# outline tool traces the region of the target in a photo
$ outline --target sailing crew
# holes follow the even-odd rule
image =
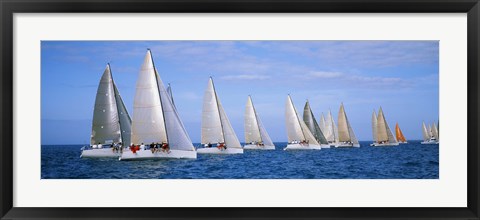
[[[170,149],[168,143],[164,142],[162,144],[162,151],[164,152],[168,152]]]
[[[218,149],[222,150],[226,150],[227,149],[226,145],[222,142],[223,143],[219,143],[217,146]]]

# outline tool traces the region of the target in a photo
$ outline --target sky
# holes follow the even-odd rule
[[[202,102],[209,76],[213,77],[217,94],[240,141],[244,142],[244,115],[247,96],[251,95],[255,108],[267,131],[274,142],[283,142],[287,140],[285,121],[285,102],[289,93],[300,115],[308,98],[317,121],[330,110],[337,122],[339,106],[343,102],[348,119],[359,141],[372,141],[371,114],[382,106],[387,122],[393,131],[397,121],[408,141],[421,139],[421,123],[437,123],[439,115],[439,41],[433,41],[41,41],[41,143],[54,145],[67,144],[89,144],[90,138],[94,103],[99,82],[107,63],[110,63],[114,80],[130,115],[133,116],[133,101],[137,77],[147,49],[151,49],[154,61],[163,83],[171,83],[175,104],[192,142],[200,143]]]

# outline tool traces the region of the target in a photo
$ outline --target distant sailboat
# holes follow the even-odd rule
[[[427,129],[427,128],[424,122],[422,124],[422,130],[423,142],[422,140],[421,144],[438,144],[437,140],[433,135],[431,131],[431,128]]]
[[[320,128],[325,137],[326,138],[327,138],[326,135],[326,122],[325,117],[322,111],[319,123]]]
[[[134,145],[143,144],[140,148],[133,147],[124,151],[119,159],[124,160],[159,159],[174,158],[184,158],[195,159],[197,154],[176,109],[173,104],[171,98],[168,94],[154,64],[153,58],[150,50],[148,50],[137,79],[134,101],[134,107],[132,125],[132,141]],[[154,148],[146,149],[152,144]]]
[[[219,99],[215,90],[213,79],[210,77],[204,96],[203,102],[201,144],[205,147],[197,149],[197,152],[201,154],[240,154],[244,152],[239,141],[234,131]]]
[[[343,102],[340,107],[339,113],[338,116],[338,141],[336,145],[336,147],[360,147],[359,143],[348,120],[346,113],[344,109]]]
[[[395,137],[394,137],[392,132],[389,127],[387,122],[386,121],[382,108],[380,106],[379,112],[376,123],[376,138],[372,146],[398,146],[399,144]]]
[[[325,132],[323,132],[327,141],[330,145],[331,146],[336,146],[336,144],[338,141],[338,129],[337,129],[335,121],[332,115],[330,109],[326,120],[325,127]]]
[[[431,129],[432,129],[431,131],[432,135],[435,139],[438,144],[439,140],[439,134],[437,126],[435,123],[433,123]]]
[[[327,141],[322,131],[321,130],[319,125],[316,120],[312,111],[308,99],[304,107],[303,119],[308,128],[314,136],[318,143],[320,143],[321,147],[324,148],[330,148],[330,144]]]
[[[274,150],[275,147],[267,132],[262,123],[257,113],[252,101],[251,96],[248,96],[245,113],[245,122],[244,126],[245,132],[245,139],[246,145],[245,143],[244,149],[249,149],[270,150]]]
[[[286,103],[286,111],[285,113],[287,130],[288,142],[287,147],[283,150],[309,150],[311,149],[320,150],[321,148],[320,144],[317,141],[314,136],[310,131],[305,123],[299,117],[291,99],[290,95],[288,95]]]
[[[396,124],[396,137],[399,143],[399,144],[403,144],[407,143],[407,141],[402,132],[397,122]]]
[[[373,143],[369,145],[372,146],[374,146],[375,141],[376,143],[377,137],[377,116],[375,110],[374,110],[372,114],[372,127]]]
[[[101,78],[97,91],[94,109],[94,113],[92,123],[92,132],[91,136],[90,147],[82,149],[81,157],[119,157],[122,146],[127,146],[130,142],[131,120],[116,86],[113,79],[110,66],[108,63],[107,66]],[[112,148],[113,144],[116,147]]]

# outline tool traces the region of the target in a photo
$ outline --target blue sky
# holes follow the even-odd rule
[[[421,139],[421,121],[428,123],[437,122],[439,107],[439,41],[42,41],[41,46],[41,112],[42,144],[89,144],[95,97],[99,81],[107,63],[110,62],[114,79],[130,115],[132,115],[136,79],[147,48],[151,49],[157,68],[164,83],[171,83],[176,106],[193,142],[200,142],[202,101],[209,75],[213,77],[217,93],[240,141],[244,140],[243,116],[248,95],[252,95],[253,102],[258,113],[273,141],[287,141],[284,115],[287,93],[291,95],[297,109],[301,114],[307,98],[316,118],[330,109],[336,119],[341,101],[343,102],[350,122],[359,140],[372,141],[371,114],[381,106],[392,130],[398,121],[407,139]]]

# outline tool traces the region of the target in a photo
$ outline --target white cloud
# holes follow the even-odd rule
[[[337,72],[330,72],[320,71],[316,71],[314,72],[310,72],[309,76],[313,78],[338,78],[343,76],[343,73]]]

